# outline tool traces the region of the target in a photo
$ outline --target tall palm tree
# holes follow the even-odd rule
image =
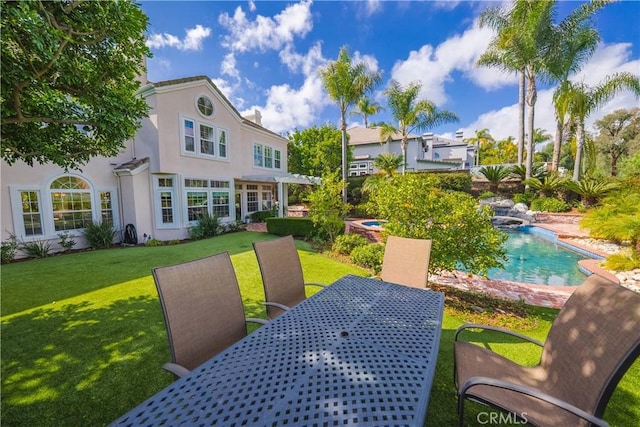
[[[411,82],[404,90],[397,81],[391,80],[388,87],[384,92],[388,99],[388,103],[393,117],[398,123],[397,127],[387,124],[381,125],[380,135],[381,141],[387,141],[395,134],[400,134],[401,138],[402,162],[402,173],[404,176],[406,169],[406,152],[409,134],[414,131],[424,131],[435,126],[446,123],[454,122],[459,120],[455,113],[445,110],[438,109],[434,103],[426,99],[422,100],[418,100],[418,96],[421,88],[421,84],[416,82]]]
[[[492,8],[485,12],[481,19],[481,23],[497,30],[497,35],[491,43],[488,50],[478,59],[478,64],[497,67],[509,71],[517,71],[524,74],[525,86],[525,101],[528,111],[526,130],[526,152],[533,153],[533,145],[535,106],[537,99],[537,78],[545,76],[545,65],[544,58],[550,44],[552,23],[556,1],[515,0],[507,11],[501,8]],[[533,156],[529,155],[526,159],[527,179],[531,174]],[[519,157],[522,151],[519,145]]]
[[[343,46],[340,50],[337,60],[331,62],[325,67],[319,70],[324,86],[328,93],[329,97],[337,103],[340,111],[340,128],[342,135],[342,177],[345,184],[347,182],[348,170],[348,152],[346,124],[346,113],[349,107],[358,102],[367,92],[371,90],[381,81],[381,77],[379,73],[372,72],[362,63],[353,64],[347,47]],[[343,202],[346,203],[347,199],[347,190],[346,185],[342,192]]]
[[[357,115],[363,117],[364,127],[368,129],[368,117],[376,114],[380,111],[384,109],[380,104],[372,100],[366,96],[362,96],[358,101],[356,105],[357,110],[351,112],[350,115]]]
[[[551,80],[558,84],[553,94],[553,98],[556,120],[556,130],[552,158],[552,170],[558,170],[561,147],[565,130],[565,123],[567,112],[567,104],[563,102],[564,94],[569,88],[569,76],[579,71],[587,60],[591,57],[600,41],[600,36],[598,32],[593,26],[592,19],[595,12],[605,6],[610,1],[595,1],[583,4],[568,15],[559,25],[555,25],[552,29],[553,34],[551,38],[552,42],[547,59],[547,68]]]
[[[576,123],[576,152],[574,165],[573,178],[574,181],[579,181],[581,173],[581,169],[582,156],[585,143],[585,119],[591,114],[611,99],[619,92],[625,89],[631,90],[635,95],[640,97],[640,80],[634,75],[627,72],[615,74],[607,78],[602,82],[594,87],[590,87],[583,82],[577,83],[569,82],[569,87],[562,102],[566,102],[571,119]]]

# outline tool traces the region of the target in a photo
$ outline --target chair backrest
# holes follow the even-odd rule
[[[302,268],[295,244],[292,236],[287,236],[272,240],[253,243],[262,277],[266,303],[275,302],[291,308],[306,298]],[[282,314],[283,310],[267,305],[267,317],[272,319]]]
[[[170,346],[172,361],[191,370],[242,338],[247,334],[243,305],[235,272],[228,253],[225,252],[197,260],[176,265],[156,268],[152,270],[163,311]]]
[[[408,238],[393,236],[389,236],[386,243],[381,273],[380,278],[385,281],[418,288],[426,288],[427,284],[431,246],[432,240]]]
[[[553,323],[544,346],[540,365],[546,372],[546,381],[541,386],[556,396],[598,417],[602,416],[611,395],[624,373],[640,354],[640,295],[594,274],[578,287],[564,305]]]

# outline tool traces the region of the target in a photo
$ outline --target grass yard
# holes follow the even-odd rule
[[[169,360],[168,345],[160,306],[150,270],[154,266],[173,264],[225,251],[230,253],[238,277],[247,317],[266,317],[261,303],[264,299],[259,270],[251,242],[274,238],[264,233],[240,232],[191,243],[172,246],[127,248],[85,252],[5,265],[1,268],[1,370],[2,380],[1,413],[2,424],[8,426],[71,426],[106,425],[173,381],[172,375],[162,370],[160,365]],[[453,373],[452,341],[455,329],[466,320],[464,313],[446,308],[436,375],[430,399],[427,426],[455,425],[457,421]],[[605,417],[613,425],[622,426],[633,425],[640,416],[640,363],[636,362],[614,394]],[[329,283],[346,274],[368,275],[366,271],[313,252],[306,243],[297,242],[306,280]],[[530,312],[525,333],[543,340],[556,313],[552,310],[534,308]],[[525,344],[501,341],[490,346],[521,362],[535,363],[538,353]],[[477,424],[476,415],[487,408],[469,405],[466,420],[470,425]],[[493,334],[478,334],[477,341],[489,343]]]

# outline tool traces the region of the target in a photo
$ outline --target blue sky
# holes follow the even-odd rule
[[[342,45],[348,46],[354,60],[365,62],[371,69],[381,73],[383,81],[372,95],[381,105],[387,106],[382,92],[392,78],[404,85],[414,81],[422,84],[421,96],[458,115],[461,121],[432,129],[435,133],[451,137],[458,129],[470,137],[476,130],[488,128],[495,139],[517,134],[517,80],[515,75],[503,74],[493,69],[475,67],[475,61],[485,50],[492,36],[491,30],[479,28],[477,20],[480,13],[495,2],[477,1],[371,1],[310,1],[292,2],[270,1],[141,1],[142,9],[149,16],[148,43],[154,56],[147,63],[149,81],[159,81],[198,75],[208,75],[244,116],[260,109],[265,127],[279,133],[330,123],[339,124],[339,111],[323,90],[317,70],[336,58]],[[596,14],[595,23],[603,41],[591,59],[573,79],[595,86],[610,74],[625,71],[640,75],[640,1],[622,1],[607,6]],[[536,126],[552,133],[555,129],[550,88],[541,85],[536,108]],[[619,95],[590,117],[587,124],[589,129],[595,120],[616,109],[638,106],[640,101],[627,93]],[[560,1],[557,18],[562,18],[582,2]],[[368,120],[391,122],[389,111],[383,111]],[[352,115],[348,117],[350,127],[362,121],[360,117]]]

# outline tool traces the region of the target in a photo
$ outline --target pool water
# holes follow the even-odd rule
[[[579,270],[578,261],[589,258],[559,245],[555,242],[530,233],[527,226],[516,231],[505,231],[508,236],[505,247],[509,260],[505,264],[505,269],[489,269],[488,277],[496,279],[513,281],[523,283],[542,284],[558,286],[573,286],[581,284],[587,276]]]

